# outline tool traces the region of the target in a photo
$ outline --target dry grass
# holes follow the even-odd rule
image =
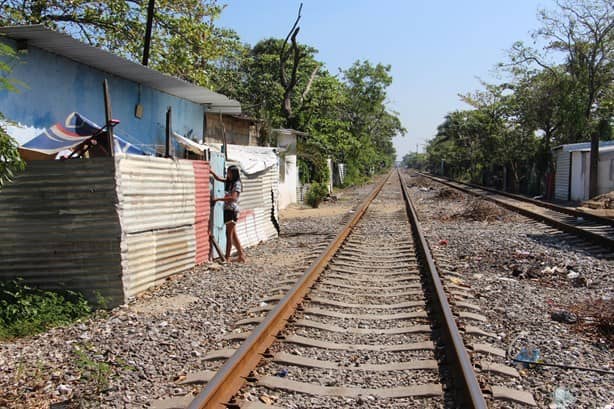
[[[442,218],[442,220],[465,220],[485,222],[510,220],[514,217],[510,212],[497,205],[481,199],[472,197],[465,200],[463,204],[459,210]]]
[[[575,304],[569,308],[571,312],[575,313],[578,317],[579,321],[576,328],[587,334],[592,336],[605,338],[611,348],[614,346],[614,299],[605,300],[601,299],[595,300],[589,299],[584,302]]]
[[[438,199],[451,200],[461,199],[464,195],[457,190],[445,187],[439,190],[434,197],[434,198]]]

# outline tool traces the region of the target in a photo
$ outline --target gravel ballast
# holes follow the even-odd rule
[[[290,274],[304,271],[350,216],[353,208],[372,190],[372,184],[340,192],[338,201],[322,203],[320,210],[292,208],[282,212],[280,237],[247,249],[248,260],[246,264],[226,264],[208,263],[171,278],[161,286],[148,290],[130,303],[106,312],[98,312],[87,320],[31,337],[0,343],[0,408],[47,408],[54,403],[62,403],[62,408],[131,408],[148,407],[151,400],[187,394],[192,388],[176,383],[188,372],[202,370],[208,366],[202,359],[206,353],[229,345],[222,337],[234,328],[234,322],[246,317],[246,311],[260,305],[260,300]]]
[[[475,199],[420,177],[408,177],[407,180],[423,226],[438,265],[443,270],[454,271],[469,285],[482,312],[489,320],[479,327],[496,334],[497,338],[491,341],[498,347],[509,352],[508,363],[524,347],[530,351],[539,350],[540,358],[546,363],[578,366],[613,371],[612,341],[594,326],[596,310],[611,314],[614,282],[612,261],[603,257],[608,253],[602,249],[594,251],[593,245],[579,246],[568,242],[574,238],[549,227],[490,204],[477,203]],[[521,377],[508,385],[533,393],[539,408],[562,407],[560,396],[567,396],[568,407],[589,408],[605,408],[614,403],[614,375],[587,371],[542,366],[533,368],[520,368]],[[553,320],[553,314],[562,311],[576,314],[579,322],[572,324]]]

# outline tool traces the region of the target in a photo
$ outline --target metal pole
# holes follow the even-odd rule
[[[150,47],[151,39],[151,35],[153,22],[154,8],[155,0],[149,0],[147,14],[146,30],[145,34],[143,55],[142,60],[142,65],[147,66],[148,64]]]
[[[112,116],[111,103],[107,79],[104,79],[103,84],[103,88],[105,111],[105,118],[107,134],[108,138],[109,154],[112,158],[114,155],[114,140],[113,131]]]
[[[165,153],[165,157],[168,157],[167,158],[172,156],[171,147],[172,125],[172,109],[169,105],[166,115],[166,130]]]

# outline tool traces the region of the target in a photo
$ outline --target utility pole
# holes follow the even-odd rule
[[[149,55],[151,40],[151,34],[152,30],[155,0],[149,0],[147,13],[146,32],[145,31],[144,47],[142,59],[142,65],[146,66],[148,65]]]

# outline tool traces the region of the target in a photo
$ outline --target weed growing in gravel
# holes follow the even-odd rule
[[[76,365],[81,371],[83,379],[92,382],[95,388],[96,393],[100,393],[108,389],[112,372],[112,368],[108,363],[97,360],[89,356],[89,355],[85,350],[78,346],[76,346],[73,351],[77,358],[75,362]]]
[[[71,291],[54,291],[38,289],[27,285],[21,279],[0,283],[0,339],[8,339],[36,334],[55,326],[67,324],[90,314],[91,309],[88,303],[81,294]]]

